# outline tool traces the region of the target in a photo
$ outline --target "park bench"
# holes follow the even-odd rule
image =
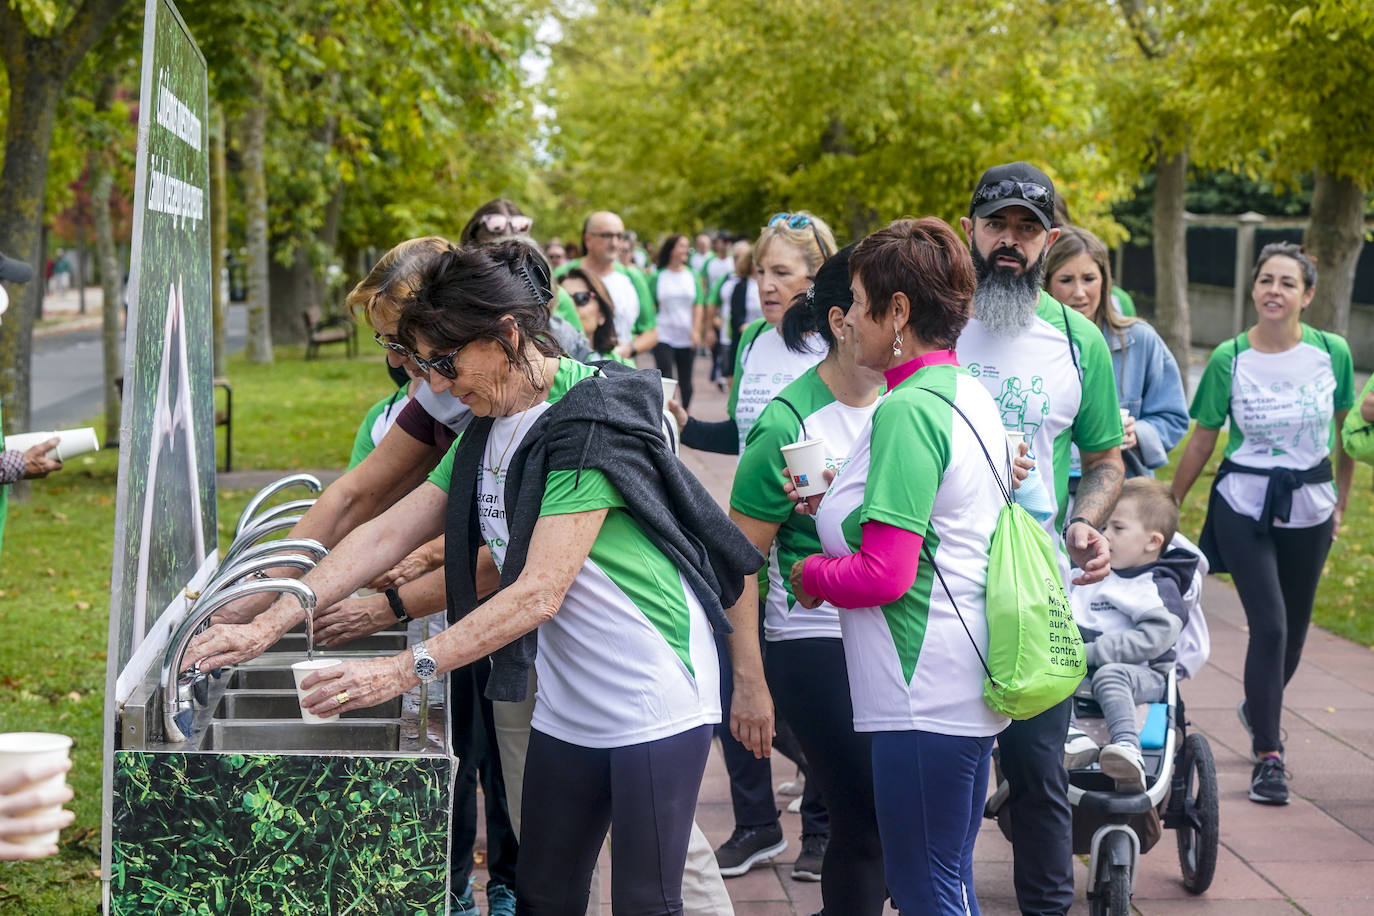
[[[352,321],[342,316],[333,316],[323,319],[319,308],[312,306],[303,310],[302,314],[307,330],[307,346],[305,356],[307,360],[315,359],[319,349],[323,345],[342,343],[349,357],[356,356],[356,343],[355,328]]]

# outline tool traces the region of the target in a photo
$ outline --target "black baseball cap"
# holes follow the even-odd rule
[[[993,167],[984,172],[975,189],[970,206],[970,215],[985,218],[1009,206],[1022,206],[1034,211],[1046,230],[1053,226],[1055,193],[1053,182],[1044,172],[1023,161]]]
[[[0,281],[15,283],[24,283],[32,279],[33,269],[28,263],[11,258],[0,252]]]

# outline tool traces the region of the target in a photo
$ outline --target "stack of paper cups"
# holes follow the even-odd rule
[[[12,435],[5,438],[5,450],[25,451],[53,438],[60,440],[56,448],[49,452],[62,462],[81,454],[100,449],[94,428],[86,427],[55,431],[39,431]]]
[[[33,732],[0,733],[0,776],[5,776],[21,768],[36,767],[49,768],[67,759],[73,739],[60,734]],[[54,845],[58,842],[59,829],[39,834],[9,837],[11,842],[35,845]],[[66,773],[59,773],[44,780],[19,787],[15,792],[38,788],[57,788],[66,784]],[[61,809],[61,804],[12,814],[17,817],[57,814]]]

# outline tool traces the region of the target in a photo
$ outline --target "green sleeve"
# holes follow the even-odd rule
[[[798,442],[800,424],[796,414],[775,399],[767,405],[747,435],[745,446],[736,469],[730,497],[730,507],[752,518],[770,522],[785,522],[794,512],[794,506],[783,491],[785,461],[780,451],[781,447]]]
[[[734,419],[742,373],[742,360],[753,341],[767,328],[766,319],[759,318],[741,330],[740,338],[736,346],[734,371],[732,377],[731,388],[727,402],[727,415]]]
[[[871,439],[871,468],[902,468],[902,473],[870,474],[866,484],[861,522],[875,521],[901,528],[925,538],[937,491],[950,458],[952,412],[943,401],[927,393],[905,389],[888,396],[878,406],[873,415]]]
[[[636,335],[657,327],[656,306],[654,298],[650,291],[649,280],[640,272],[629,270],[628,274],[637,292],[640,304],[639,314],[632,327],[632,332]]]
[[[1128,317],[1137,317],[1137,312],[1131,295],[1121,287],[1117,286],[1113,286],[1111,291],[1116,300],[1122,314]]]
[[[448,492],[453,470],[456,450],[461,438],[455,440],[433,471],[428,475],[427,480],[440,488],[446,493]]]
[[[705,300],[707,305],[719,307],[722,304],[721,299],[721,290],[724,283],[731,275],[727,273],[718,278],[712,286]]]
[[[560,286],[558,290],[557,303],[555,309],[555,313],[580,331],[582,327],[581,320],[570,294]]]
[[[1353,361],[1347,340],[1335,333],[1327,333],[1327,338],[1331,348],[1332,366],[1336,381],[1336,388],[1333,394],[1333,411],[1349,410],[1355,405],[1354,390]]]
[[[602,471],[594,469],[551,471],[547,478],[539,515],[544,516],[576,513],[606,508],[623,508],[625,504],[623,497]]]
[[[365,415],[356,433],[348,466],[351,470],[372,452],[375,447],[371,434],[377,418],[398,394],[393,393],[372,406]]]
[[[1220,429],[1228,416],[1230,405],[1233,360],[1236,352],[1234,341],[1225,341],[1214,349],[1195,392],[1189,413],[1201,427],[1214,430]]]
[[[1105,451],[1121,444],[1123,433],[1119,402],[1110,351],[1103,336],[1092,323],[1075,311],[1069,310],[1067,314],[1070,323],[1073,342],[1078,345],[1080,364],[1083,375],[1083,397],[1073,424],[1073,441],[1081,451],[1089,453]]]

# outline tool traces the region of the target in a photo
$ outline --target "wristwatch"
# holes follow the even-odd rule
[[[423,683],[427,684],[435,680],[439,676],[437,663],[422,643],[417,643],[412,648],[414,671],[417,678]]]
[[[1083,523],[1095,529],[1096,527],[1091,521],[1084,517],[1080,516],[1073,516],[1066,522],[1061,535],[1061,539],[1067,539],[1067,532],[1072,525],[1076,523]]]
[[[385,590],[384,594],[389,605],[397,620],[404,621],[408,621],[411,619],[399,595],[398,587],[390,587]]]

